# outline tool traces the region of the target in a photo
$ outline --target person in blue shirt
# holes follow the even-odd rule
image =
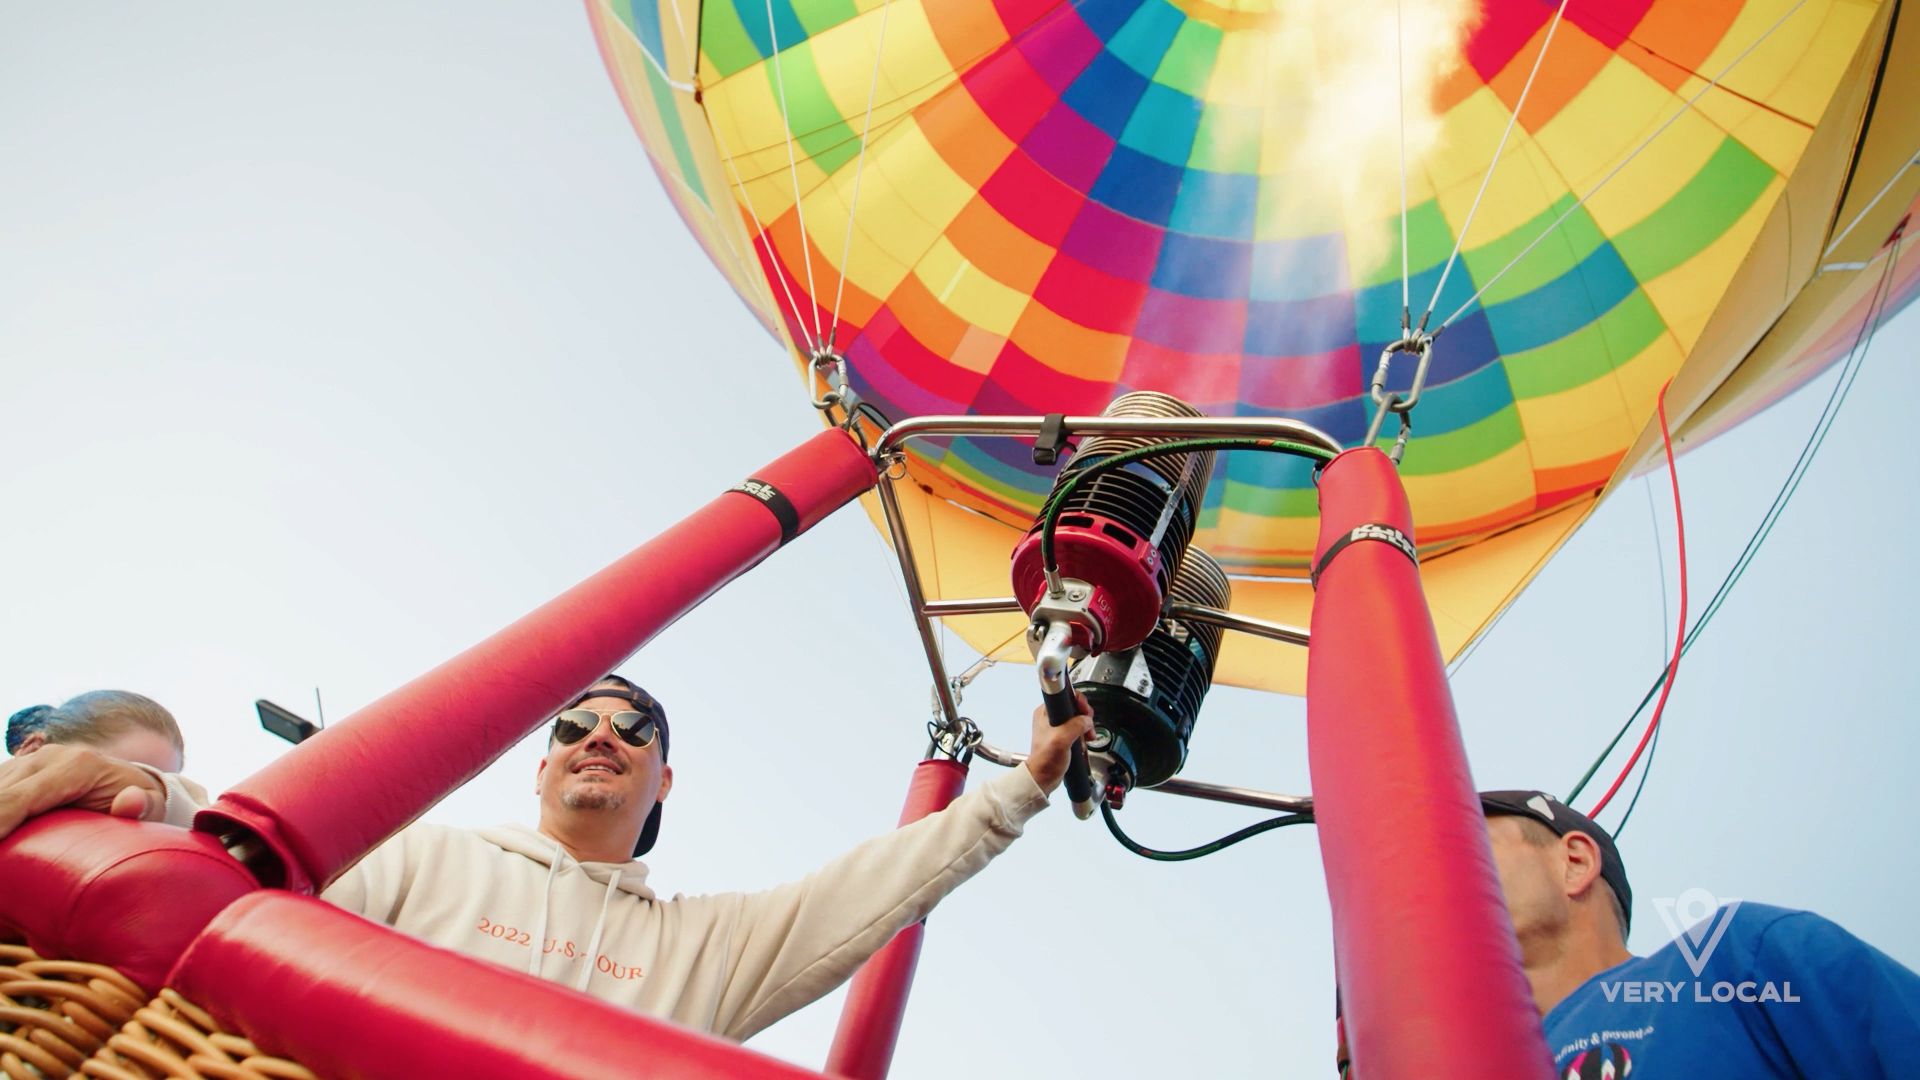
[[[1698,890],[1672,905],[1685,918],[1700,900],[1706,916],[1665,946],[1641,958],[1626,949],[1633,899],[1621,856],[1607,832],[1553,797],[1538,791],[1483,791],[1492,851],[1536,1004],[1541,1010],[1556,1080],[1695,1080],[1779,1078],[1920,1078],[1920,977],[1836,924],[1814,913],[1734,900],[1715,908],[1711,897]],[[1364,1078],[1364,1063],[1349,1064],[1343,1039],[1338,1055],[1343,1077]]]

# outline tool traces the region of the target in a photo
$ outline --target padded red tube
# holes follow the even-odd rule
[[[598,1076],[686,1078],[690,1080],[818,1077],[813,1073],[709,1036],[600,1001],[558,985],[430,946],[315,900],[274,891],[259,891],[231,905],[189,949],[171,975],[168,984],[267,1051],[300,1061],[322,1077],[578,1078]]]
[[[315,891],[479,772],[588,686],[722,586],[874,484],[877,474],[864,452],[843,432],[829,429],[757,472],[758,494],[729,490],[667,531],[495,635],[322,732],[234,787],[196,821],[196,827],[222,833],[236,826],[258,836],[278,859],[284,879],[267,881],[298,891]],[[419,733],[433,732],[432,753],[419,754]],[[769,486],[785,498],[768,501]]]
[[[865,963],[852,981],[826,1065],[828,1075],[856,1080],[881,1080],[887,1075],[898,1038],[925,931],[925,920],[905,928]],[[925,759],[916,766],[898,823],[901,827],[945,808],[963,791],[967,775],[966,767],[950,759]]]
[[[131,821],[87,811],[62,810],[29,820],[0,842],[0,938],[19,936],[44,957],[109,964],[153,993],[162,987],[168,971],[193,939],[233,900],[258,887],[250,874],[211,837],[164,825]]]
[[[1435,1075],[1513,1079],[1549,1076],[1551,1063],[1503,900],[1417,568],[1390,542],[1352,541],[1321,569],[1312,615],[1307,691],[1309,761],[1316,817],[1332,912],[1336,961],[1355,1076],[1364,1080]],[[1357,526],[1384,523],[1412,537],[1411,513],[1394,465],[1378,449],[1364,448],[1345,452],[1325,468],[1319,482],[1321,525],[1315,560]]]

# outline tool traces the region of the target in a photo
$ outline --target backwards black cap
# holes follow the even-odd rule
[[[1558,837],[1573,832],[1583,833],[1593,840],[1601,853],[1601,876],[1618,899],[1629,926],[1631,921],[1632,899],[1623,861],[1611,835],[1586,816],[1574,810],[1547,793],[1533,790],[1480,791],[1479,795],[1484,811],[1490,816],[1514,816],[1532,820],[1544,825]]]
[[[627,679],[610,674],[571,701],[566,708],[572,708],[591,698],[610,697],[628,701],[655,720],[659,735],[662,763],[667,761],[670,742],[668,722],[664,709],[654,697]],[[633,853],[635,859],[648,853],[657,841],[664,802],[657,800],[644,824]]]

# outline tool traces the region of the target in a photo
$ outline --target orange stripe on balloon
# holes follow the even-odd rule
[[[1077,378],[1099,380],[1110,384],[1119,377],[1125,362],[1128,340],[1124,335],[1101,332],[1069,320],[1036,302],[1028,304],[1015,325],[1011,337],[1012,342],[1045,365]]]
[[[1655,4],[1619,51],[1620,55],[1672,90],[1678,90],[1716,48],[1744,6],[1739,0],[1696,0],[1686,4],[1667,3]]]
[[[984,3],[952,3],[941,5],[927,12],[934,37],[954,69],[960,71],[1007,42],[1008,33],[992,4]]]
[[[957,350],[969,325],[936,299],[917,275],[907,274],[888,299],[888,307],[912,336],[940,355],[950,356]]]
[[[1614,54],[1580,28],[1563,21],[1554,34],[1548,54],[1543,61],[1526,100],[1519,123],[1530,132],[1537,131],[1584,90],[1592,79]],[[1542,27],[1536,35],[1488,85],[1510,110],[1516,108],[1536,58],[1545,43],[1546,27]]]
[[[1021,293],[1031,293],[1043,274],[1055,250],[1040,242],[1006,219],[983,198],[976,195],[947,228],[945,236],[967,260],[999,282]]]
[[[986,116],[965,86],[955,84],[916,109],[915,120],[922,133],[944,161],[975,190],[982,188],[1014,150],[1014,144]]]
[[[1444,114],[1464,101],[1484,85],[1479,73],[1469,65],[1463,63],[1456,66],[1436,84],[1432,96],[1432,105],[1435,112]]]
[[[1576,496],[1590,493],[1603,486],[1615,471],[1625,453],[1614,452],[1597,459],[1565,466],[1538,468],[1534,470],[1535,483],[1539,502],[1542,508],[1560,503]]]

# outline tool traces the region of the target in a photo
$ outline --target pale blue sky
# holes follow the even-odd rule
[[[316,683],[338,719],[592,572],[816,429],[791,368],[684,234],[626,124],[577,6],[205,5],[3,5],[0,65],[0,703],[7,710],[105,685],[141,690],[167,703],[187,726],[190,773],[218,791],[285,749],[257,728],[250,702],[261,695],[308,713]],[[1917,529],[1901,403],[1917,318],[1890,325],[1807,483],[1739,591],[1680,673],[1654,777],[1623,846],[1640,903],[1633,946],[1646,952],[1666,938],[1651,901],[1693,889],[1821,910],[1911,965],[1920,961],[1910,902],[1920,885],[1906,833],[1919,675],[1902,638],[1920,594],[1904,554]],[[1331,965],[1324,889],[1312,832],[1288,829],[1194,864],[1152,865],[1058,808],[935,915],[895,1073],[904,1077],[1033,1076],[1326,1075],[1331,1057]],[[861,515],[835,518],[666,633],[628,668],[673,710],[677,785],[653,867],[664,890],[698,892],[769,884],[798,874],[892,821],[923,740],[927,679],[883,546]],[[1476,776],[1487,786],[1568,787],[1662,662],[1661,597],[1646,497],[1637,485],[1606,506],[1543,575],[1455,680]],[[1811,426],[1825,384],[1682,460],[1697,611],[1747,537]],[[1300,701],[1219,689],[1203,712],[1187,775],[1282,790],[1307,788]],[[432,814],[445,822],[531,820],[534,744],[523,745]],[[1165,847],[1211,839],[1254,815],[1143,794],[1126,813],[1137,836]],[[965,702],[996,741],[1024,744],[1033,677],[1022,667],[990,672]],[[759,1048],[818,1066],[837,1016],[838,995],[755,1039]],[[1671,545],[1670,506],[1658,487],[1662,537]]]

